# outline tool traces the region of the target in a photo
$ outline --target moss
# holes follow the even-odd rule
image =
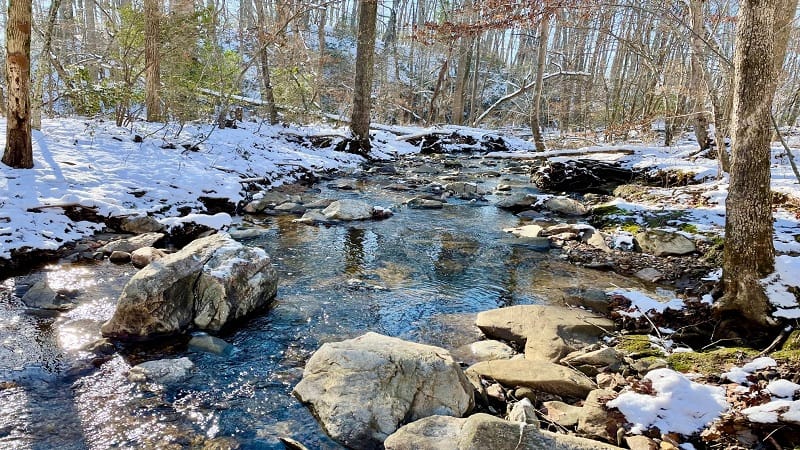
[[[707,352],[691,352],[673,353],[667,357],[668,363],[674,370],[682,372],[697,372],[706,375],[711,375],[718,374],[727,370],[733,365],[740,365],[743,359],[756,357],[759,353],[758,350],[740,347],[732,347],[730,348],[723,348]]]
[[[790,334],[786,340],[780,350],[787,351],[800,350],[800,330],[793,330]]]
[[[624,215],[628,213],[628,211],[622,209],[615,205],[602,205],[594,208],[591,210],[592,215],[599,216]]]
[[[693,234],[697,234],[699,231],[696,225],[695,224],[687,223],[683,223],[678,226],[679,231],[680,230],[689,233]]]
[[[655,348],[651,345],[649,335],[625,335],[620,337],[616,349],[634,358],[655,357],[663,356],[663,352],[659,348]]]
[[[771,353],[769,356],[776,360],[781,361],[788,362],[794,364],[800,363],[800,350],[794,349],[796,350],[782,350]]]
[[[621,229],[632,234],[636,234],[642,231],[642,227],[638,224],[629,222],[626,222],[621,225]]]

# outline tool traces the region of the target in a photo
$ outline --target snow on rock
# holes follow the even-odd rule
[[[800,307],[796,295],[789,290],[800,288],[800,257],[786,255],[782,255],[775,258],[775,271],[767,277],[761,280],[770,301],[777,308],[772,316],[792,319],[800,318]]]
[[[607,295],[614,296],[614,295],[623,297],[631,302],[631,306],[626,310],[619,310],[618,313],[623,316],[634,318],[638,318],[647,313],[652,312],[663,314],[667,309],[678,310],[682,310],[685,306],[683,299],[675,298],[665,302],[657,300],[641,292],[632,290],[622,289],[615,289],[607,292]]]
[[[607,403],[607,407],[618,408],[633,425],[631,433],[640,434],[650,428],[658,428],[663,434],[673,432],[689,435],[701,429],[718,417],[729,408],[725,395],[725,388],[706,385],[694,382],[678,372],[666,368],[651,371],[643,379],[651,383],[655,395],[643,394],[631,391],[622,393],[615,399]]]
[[[171,217],[159,220],[169,231],[181,225],[192,223],[205,226],[212,229],[221,230],[230,226],[232,222],[232,219],[230,215],[226,213],[218,213],[213,215],[199,214],[191,214],[181,217]]]
[[[788,380],[781,379],[771,381],[767,386],[766,390],[772,395],[776,397],[785,398],[792,397],[797,390],[800,389],[800,384],[794,383]]]
[[[735,367],[721,375],[722,378],[726,378],[731,381],[740,384],[749,384],[747,377],[755,371],[762,370],[769,367],[773,367],[777,366],[777,362],[773,359],[769,357],[759,357],[741,367]]]

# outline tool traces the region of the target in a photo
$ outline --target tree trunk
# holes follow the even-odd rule
[[[262,99],[264,101],[268,118],[270,124],[274,125],[278,123],[277,109],[276,109],[273,89],[271,83],[269,57],[267,46],[266,31],[266,16],[262,2],[260,0],[256,0],[255,3],[258,25],[257,40],[258,46],[259,68],[263,84]]]
[[[710,148],[709,129],[708,131],[709,122],[705,107],[705,101],[707,90],[705,76],[705,55],[703,38],[705,34],[703,4],[703,0],[690,0],[690,10],[692,26],[690,68],[691,74],[691,90],[694,100],[692,116],[696,139],[701,150],[706,150]]]
[[[470,37],[462,37],[459,48],[458,63],[456,70],[456,81],[453,101],[452,114],[452,123],[460,125],[464,124],[465,100],[466,87],[469,79],[472,51],[474,38]]]
[[[49,8],[47,24],[44,33],[44,40],[36,73],[37,75],[34,79],[34,85],[33,94],[31,100],[31,125],[33,129],[40,129],[41,125],[43,98],[44,80],[50,66],[52,37],[57,14],[62,0],[53,0]]]
[[[543,76],[545,68],[549,33],[549,26],[550,18],[548,14],[545,14],[542,19],[540,25],[539,46],[537,58],[536,86],[534,96],[534,108],[530,115],[531,127],[537,151],[545,151],[545,146],[540,124],[541,110],[541,100],[543,89]]]
[[[158,0],[144,0],[144,7],[145,31],[145,73],[146,85],[145,96],[146,118],[147,122],[154,122],[159,121],[161,116],[160,99],[160,66],[159,43],[160,14]]]
[[[372,85],[374,66],[374,54],[375,46],[378,0],[360,0],[358,26],[355,76],[354,85],[353,108],[351,120],[351,130],[359,147],[360,151],[364,152],[370,149],[369,135]]]
[[[739,318],[739,326],[751,324],[763,327],[775,324],[770,317],[771,305],[759,281],[774,270],[773,230],[770,188],[770,139],[772,132],[770,114],[776,86],[776,56],[786,44],[775,43],[775,15],[794,15],[794,9],[776,11],[776,0],[746,0],[741,3],[737,23],[732,133],[733,137],[729,192],[726,203],[726,224],[723,269],[724,294],[717,306],[719,312]]]
[[[7,128],[6,145],[2,161],[6,165],[15,168],[33,168],[33,164],[29,97],[30,91],[30,56],[32,9],[32,0],[10,0],[8,5],[8,21],[6,33],[6,40],[7,56],[6,60],[7,110]]]

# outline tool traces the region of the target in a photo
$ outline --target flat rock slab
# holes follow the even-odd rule
[[[130,253],[138,249],[145,247],[152,247],[157,242],[165,237],[165,233],[155,232],[151,232],[124,239],[113,241],[108,243],[99,249],[101,252],[108,254],[118,251]]]
[[[567,367],[543,361],[532,361],[524,359],[500,360],[480,362],[468,368],[465,374],[474,381],[478,376],[493,379],[507,387],[528,387],[534,390],[562,396],[585,398],[587,394],[595,388],[594,383],[585,375]]]
[[[597,343],[600,336],[614,329],[614,323],[610,320],[584,310],[542,305],[520,305],[478,313],[476,324],[488,337],[513,342],[525,347],[525,358],[531,360],[542,360],[556,362],[569,353],[591,344]]]
[[[385,439],[404,423],[434,415],[463,416],[474,404],[472,387],[456,361],[442,348],[414,343],[374,333],[368,333],[357,338],[340,342],[324,344],[308,361],[302,379],[292,392],[298,399],[309,406],[331,437],[350,448],[361,449],[379,448]]]
[[[537,426],[508,421],[487,414],[479,413],[463,419],[443,416],[433,416],[406,425],[388,438],[385,443],[386,450],[556,450],[614,450],[620,448],[608,444],[583,438],[559,434],[541,430]]]

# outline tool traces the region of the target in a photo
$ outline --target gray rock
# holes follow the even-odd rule
[[[445,203],[441,201],[437,200],[429,199],[421,197],[416,197],[404,202],[408,207],[414,209],[441,209]]]
[[[409,170],[409,172],[416,174],[438,174],[440,171],[436,168],[429,165],[422,165],[420,166],[414,167]]]
[[[603,233],[598,230],[593,228],[589,229],[585,229],[581,236],[582,241],[587,244],[606,253],[611,253],[611,250],[607,244],[604,237]]]
[[[331,437],[351,448],[359,449],[376,448],[403,423],[434,415],[462,416],[473,407],[473,390],[460,368],[447,351],[441,348],[408,342],[374,333],[368,333],[357,338],[340,342],[324,344],[308,361],[301,381],[292,393],[309,406]]]
[[[280,204],[293,200],[292,196],[285,193],[274,191],[265,191],[260,198],[251,202],[245,206],[244,211],[248,213],[260,213],[267,209],[272,208]]]
[[[350,199],[342,199],[333,202],[322,211],[327,220],[352,221],[372,219],[374,210],[373,206],[363,201]]]
[[[655,282],[659,280],[663,277],[662,273],[656,269],[651,267],[647,267],[640,270],[634,274],[635,277],[649,282]]]
[[[267,230],[258,228],[236,228],[228,231],[229,235],[234,239],[238,240],[256,238],[264,235]]]
[[[302,214],[306,211],[306,207],[300,204],[292,202],[286,202],[276,206],[273,210],[278,212],[282,212],[296,214]]]
[[[128,379],[133,382],[153,382],[161,384],[173,384],[182,382],[191,377],[195,366],[189,358],[183,357],[182,358],[157,360],[145,362],[135,366],[130,369],[128,375]]]
[[[483,193],[479,189],[477,184],[468,182],[457,181],[455,182],[451,182],[444,186],[444,190],[451,193],[457,197],[464,199],[478,199],[482,197]]]
[[[233,351],[235,347],[222,339],[210,335],[206,333],[198,333],[193,335],[188,344],[189,348],[193,350],[220,355],[229,356]]]
[[[604,348],[587,352],[580,350],[572,353],[568,355],[561,360],[562,363],[572,366],[580,365],[603,366],[611,366],[620,364],[623,360],[623,356],[612,347],[606,347]]]
[[[345,190],[357,190],[358,188],[356,180],[352,179],[342,179],[329,184],[328,187],[332,189]]]
[[[307,209],[323,209],[329,206],[329,205],[335,201],[332,199],[319,199],[303,204]]]
[[[565,428],[572,428],[577,426],[582,411],[582,407],[575,406],[559,401],[547,401],[542,404],[545,417],[549,420]]]
[[[511,347],[502,342],[494,340],[483,340],[457,348],[452,352],[454,357],[463,362],[470,364],[482,361],[504,359],[509,359],[513,357],[517,354]]]
[[[222,233],[194,241],[178,252],[166,256],[150,264],[136,273],[123,289],[113,317],[101,327],[102,335],[122,339],[146,339],[158,336],[178,333],[191,327],[202,329],[218,330],[228,322],[241,318],[262,306],[275,296],[277,284],[277,275],[268,256],[262,249],[246,247]]]
[[[298,219],[294,219],[293,222],[300,223],[310,224],[327,222],[328,218],[321,212],[317,209],[312,210],[308,210],[302,217]]]
[[[564,215],[573,216],[583,216],[589,213],[589,209],[579,201],[566,197],[553,197],[544,202],[545,208],[553,212]]]
[[[530,400],[525,398],[515,403],[509,412],[507,419],[512,422],[516,422],[533,425],[539,428],[539,421],[536,415],[536,410]]]
[[[487,414],[479,413],[464,419],[441,416],[429,417],[404,426],[386,440],[385,445],[386,450],[560,450],[618,450],[619,447],[583,438],[554,433],[538,429],[536,425],[528,425],[507,421]]]
[[[151,247],[144,247],[134,251],[130,255],[130,259],[133,265],[138,268],[142,268],[154,261],[167,255],[164,251]]]
[[[135,216],[133,217],[127,217],[123,218],[120,227],[123,231],[136,234],[140,234],[152,232],[159,232],[164,230],[164,225],[159,222],[152,216]]]
[[[623,424],[622,418],[618,415],[612,415],[605,407],[605,403],[617,397],[617,394],[613,391],[602,389],[596,389],[589,393],[582,408],[577,427],[578,432],[582,435],[593,438],[597,438],[609,441],[616,441],[617,437],[617,431]]]
[[[648,253],[657,256],[680,255],[684,255],[692,253],[696,251],[695,243],[680,234],[659,230],[649,230],[635,234],[634,241],[636,246],[644,253]]]
[[[109,261],[113,263],[119,264],[123,264],[127,263],[131,261],[131,253],[123,251],[115,250],[117,251],[113,251],[109,257]]]
[[[68,299],[51,288],[46,281],[42,280],[35,283],[23,296],[21,300],[27,306],[31,308],[65,311],[73,308],[76,305]]]
[[[507,387],[525,386],[535,390],[556,395],[583,398],[594,388],[594,383],[586,376],[570,368],[545,361],[534,361],[523,359],[511,359],[480,362],[468,368],[466,373],[473,385],[477,385],[479,378],[493,379]]]
[[[518,237],[530,238],[539,237],[542,231],[543,231],[543,227],[535,224],[528,224],[530,225],[519,226],[521,227],[507,228],[503,229],[504,232],[508,232]]]
[[[571,352],[596,343],[606,330],[610,331],[614,330],[614,323],[610,320],[584,310],[542,305],[520,305],[478,313],[476,325],[489,337],[512,342],[525,346],[525,359],[556,362]]]
[[[503,199],[496,203],[496,206],[501,209],[509,210],[513,212],[519,212],[530,208],[538,202],[538,196],[522,193],[517,193]]]
[[[124,239],[113,241],[108,243],[98,250],[106,254],[110,254],[116,251],[120,251],[130,253],[140,248],[147,247],[152,247],[157,242],[165,237],[165,233],[147,233]]]

